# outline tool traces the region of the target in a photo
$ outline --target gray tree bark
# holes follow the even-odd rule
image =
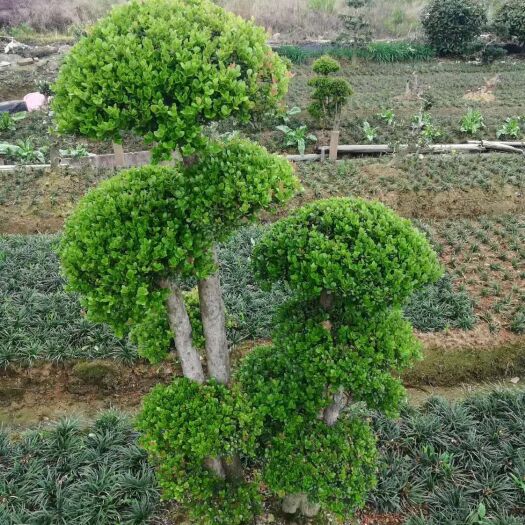
[[[333,403],[326,408],[325,409],[323,415],[323,421],[329,426],[334,426],[338,419],[342,411],[348,403],[348,398],[345,392],[343,387],[340,387],[337,393],[333,397]]]
[[[200,357],[193,345],[191,323],[187,312],[182,294],[179,288],[167,279],[164,279],[161,283],[161,287],[169,290],[170,294],[167,300],[167,308],[170,327],[174,335],[174,339],[177,352],[182,368],[184,376],[199,383],[204,383],[205,377]]]
[[[200,308],[207,356],[208,372],[209,376],[215,378],[219,383],[228,384],[230,380],[230,365],[229,352],[226,331],[226,321],[225,310],[220,282],[218,270],[216,273],[209,277],[198,282]],[[217,263],[217,255],[215,247],[212,254]]]

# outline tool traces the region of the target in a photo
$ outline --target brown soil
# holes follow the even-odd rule
[[[509,213],[519,213],[525,211],[525,198],[512,186],[506,185],[494,191],[486,191],[476,188],[465,190],[452,190],[435,193],[426,191],[414,192],[389,192],[377,197],[383,202],[393,208],[403,216],[414,218],[428,218],[441,219],[475,217],[482,215],[499,215]]]
[[[74,371],[75,363],[53,364],[49,363],[39,364],[31,368],[13,366],[0,371],[0,424],[6,424],[12,427],[23,427],[37,423],[72,415],[82,418],[93,418],[99,411],[113,407],[133,413],[138,409],[142,398],[155,384],[168,381],[177,371],[177,365],[166,363],[160,366],[151,366],[144,364],[127,366],[108,361],[106,365],[115,371],[111,375],[111,381],[101,380],[95,383],[92,379],[80,377]]]
[[[53,171],[49,169],[43,169],[25,170],[21,169],[14,173],[0,172],[0,233],[19,233],[23,234],[40,233],[51,233],[59,231],[62,227],[65,219],[70,213],[81,196],[112,172],[89,170],[78,171],[72,170]]]
[[[0,423],[13,427],[27,427],[39,422],[53,421],[62,416],[74,415],[83,419],[92,419],[102,410],[113,407],[131,413],[137,412],[142,398],[156,384],[169,382],[173,376],[181,373],[178,364],[170,361],[157,366],[140,363],[129,366],[109,360],[58,363],[38,363],[30,367],[13,365],[0,371]],[[514,336],[511,341],[508,336],[490,340],[481,330],[476,329],[474,333],[479,332],[479,339],[470,339],[469,334],[458,331],[441,334],[417,334],[425,345],[424,359],[404,375],[404,381],[409,390],[409,396],[416,404],[424,401],[429,395],[438,394],[451,398],[463,397],[468,390],[460,384],[502,379],[508,387],[510,378],[525,376],[525,337]],[[246,354],[255,343],[250,343],[236,349],[232,359],[236,360]]]

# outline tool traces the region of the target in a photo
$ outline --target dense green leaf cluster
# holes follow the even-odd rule
[[[487,16],[485,6],[477,0],[431,0],[423,13],[422,24],[428,43],[441,55],[462,55],[466,53],[475,39],[481,35],[487,23]]]
[[[148,523],[158,506],[159,493],[154,473],[149,466],[146,453],[136,443],[138,435],[133,429],[130,422],[114,413],[108,412],[98,417],[94,423],[84,428],[77,422],[70,420],[62,420],[53,427],[28,431],[17,439],[10,438],[7,433],[0,431],[0,524],[5,525],[30,524],[84,524],[113,525],[117,523],[132,525]]]
[[[288,199],[298,184],[286,159],[270,155],[265,149],[247,141],[233,140],[222,144],[211,144],[193,165],[187,167],[181,163],[173,167],[150,166],[125,171],[104,182],[85,196],[66,224],[60,250],[63,267],[71,289],[81,293],[91,320],[109,323],[120,337],[128,333],[138,346],[139,353],[157,362],[169,351],[172,335],[169,330],[165,305],[166,291],[160,287],[163,278],[205,278],[216,270],[211,249],[217,243],[226,240],[241,224],[256,217],[258,211],[269,208]]]
[[[515,41],[521,45],[525,45],[525,0],[507,0],[498,8],[493,21],[493,25],[496,32],[501,38]]]
[[[275,106],[286,92],[288,81],[286,65],[266,44],[267,36],[264,30],[219,7],[209,0],[135,0],[114,9],[109,16],[98,22],[67,56],[56,83],[53,105],[59,130],[63,132],[79,133],[93,138],[120,141],[122,131],[133,131],[155,145],[154,151],[156,158],[170,156],[173,149],[181,148],[185,156],[202,147],[205,140],[202,132],[205,124],[231,117],[247,121],[252,113]]]
[[[423,234],[414,229],[409,221],[400,217],[380,203],[356,198],[342,198],[321,200],[304,207],[287,219],[280,221],[272,228],[271,233],[263,238],[254,252],[254,266],[256,275],[260,280],[270,283],[281,279],[285,281],[298,293],[310,298],[318,296],[325,290],[342,297],[363,311],[369,311],[403,305],[415,289],[437,279],[442,272],[431,247]]]
[[[325,55],[314,61],[312,65],[312,71],[318,75],[328,76],[329,74],[338,72],[341,67],[339,62],[333,58],[327,55]]]
[[[287,425],[283,433],[273,441],[268,453],[265,474],[265,480],[271,488],[280,494],[306,493],[311,501],[322,502],[323,506],[340,515],[348,514],[350,509],[362,507],[366,501],[365,497],[371,487],[375,485],[376,451],[376,442],[375,437],[367,421],[358,417],[348,417],[335,426],[328,427],[321,421],[315,419],[306,424],[296,425]]]
[[[313,102],[308,106],[308,110],[311,115],[325,125],[327,125],[329,120],[337,121],[343,107],[352,93],[352,90],[348,82],[344,78],[329,76],[339,71],[340,65],[338,61],[330,57],[325,55],[316,60],[312,66],[313,71],[319,75],[309,80],[308,85],[314,89],[311,95]]]
[[[254,349],[245,359],[238,373],[238,379],[254,406],[258,407],[266,422],[260,441],[266,452],[262,476],[269,487],[279,494],[302,493],[310,500],[338,514],[351,514],[355,508],[363,504],[367,490],[373,486],[374,441],[366,420],[355,409],[363,405],[394,416],[404,395],[402,383],[391,374],[401,371],[419,356],[419,345],[408,322],[403,319],[401,307],[414,290],[436,280],[442,272],[437,259],[425,237],[407,221],[398,217],[383,205],[358,199],[330,199],[308,205],[275,224],[253,250],[255,274],[266,283],[282,280],[290,285],[296,297],[283,306],[276,322],[272,346]],[[334,425],[326,419],[326,413],[341,394],[346,399],[348,408]]]
[[[231,389],[212,380],[205,384],[199,384],[191,380],[179,377],[169,385],[159,385],[145,398],[143,408],[138,420],[138,428],[144,432],[142,443],[157,467],[157,476],[165,499],[174,499],[188,508],[195,521],[206,523],[229,524],[245,523],[252,515],[258,504],[257,489],[241,483],[235,485],[218,477],[205,466],[210,458],[224,457],[229,458],[239,454],[250,456],[254,454],[257,438],[261,431],[262,419],[235,387]]]

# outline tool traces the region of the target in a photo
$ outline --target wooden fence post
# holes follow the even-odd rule
[[[336,161],[337,159],[339,142],[339,138],[340,132],[338,131],[333,130],[330,135],[329,158],[330,161]]]
[[[124,153],[123,146],[114,142],[113,143],[113,149],[115,157],[115,167],[118,168],[124,167]]]

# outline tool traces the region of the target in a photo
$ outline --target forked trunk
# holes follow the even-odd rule
[[[161,287],[169,289],[170,293],[167,300],[167,308],[170,327],[174,335],[175,346],[182,368],[184,376],[199,383],[204,383],[205,377],[200,357],[193,345],[191,324],[180,289],[166,278],[161,283]]]
[[[199,296],[201,316],[204,334],[207,357],[208,372],[209,376],[216,379],[219,383],[228,384],[230,380],[230,367],[229,352],[226,331],[226,321],[225,310],[220,282],[218,270],[216,273],[198,283]],[[217,257],[216,250],[213,248],[213,256],[217,263]]]

